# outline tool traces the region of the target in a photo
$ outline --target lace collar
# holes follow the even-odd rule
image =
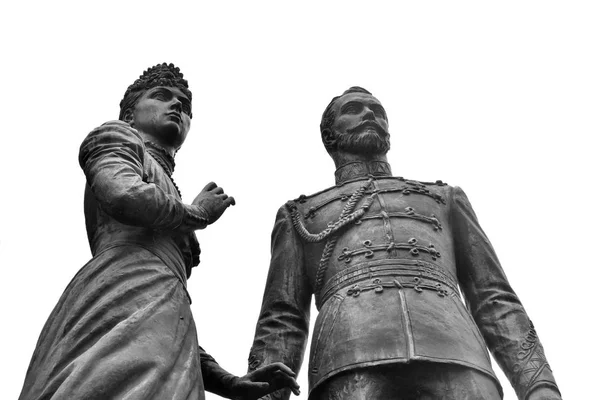
[[[175,166],[175,161],[174,157],[170,154],[162,147],[150,141],[145,142],[146,149],[155,160],[162,166],[166,173],[170,176],[173,174]]]

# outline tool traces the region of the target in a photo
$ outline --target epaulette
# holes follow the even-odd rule
[[[302,204],[306,202],[309,199],[319,195],[335,188],[340,187],[344,185],[335,185],[322,190],[317,192],[310,195],[306,195],[302,194],[296,198],[290,201],[292,202]],[[446,186],[449,185],[441,180],[436,180],[435,182],[421,181],[409,179],[402,177],[393,177],[391,176],[386,178],[399,180],[405,182],[411,182],[424,185]],[[345,182],[346,183],[353,182],[359,180],[364,180],[364,178],[357,179]]]
[[[435,182],[419,181],[415,180],[411,180],[411,181],[420,183],[426,185],[446,186],[448,185],[448,184],[440,180],[436,180]],[[407,179],[406,181],[408,181]]]
[[[317,192],[310,195],[306,195],[302,194],[295,199],[292,200],[292,202],[301,204],[305,203],[308,200],[319,195],[336,188],[339,186],[332,186]]]

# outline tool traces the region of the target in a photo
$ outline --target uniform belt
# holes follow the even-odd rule
[[[346,295],[358,296],[363,291],[375,290],[379,292],[388,287],[413,288],[417,291],[428,290],[436,290],[441,297],[452,293],[459,294],[457,285],[453,277],[444,272],[441,267],[419,260],[388,259],[367,263],[362,263],[343,270],[328,280],[316,300],[317,309],[320,309],[327,300],[343,288],[348,288]]]

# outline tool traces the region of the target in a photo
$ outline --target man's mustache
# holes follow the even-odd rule
[[[355,127],[348,130],[348,133],[353,134],[363,130],[368,127],[372,127],[376,130],[378,134],[383,135],[385,135],[389,133],[382,127],[377,123],[373,121],[368,120],[370,121],[365,121],[356,126]]]

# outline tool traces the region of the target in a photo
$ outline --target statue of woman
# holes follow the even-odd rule
[[[88,237],[93,257],[76,275],[67,287],[42,330],[29,367],[20,399],[204,399],[204,389],[228,398],[255,399],[285,386],[298,393],[295,374],[282,363],[274,363],[241,378],[227,373],[198,345],[197,330],[190,308],[191,299],[185,287],[193,267],[199,263],[200,248],[194,232],[215,222],[236,201],[211,181],[190,204],[184,204],[172,176],[175,165],[174,155],[184,142],[190,128],[192,95],[180,69],[164,63],[148,69],[127,90],[121,103],[120,120],[108,122],[92,131],[81,144],[79,160],[87,180],[84,205]]]

